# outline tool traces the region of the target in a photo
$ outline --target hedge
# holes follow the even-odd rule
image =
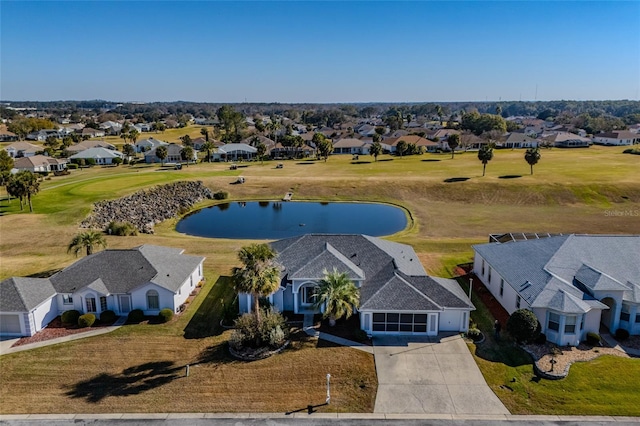
[[[61,320],[63,324],[77,324],[79,318],[81,314],[79,311],[75,310],[70,310],[63,312],[61,316]]]
[[[82,328],[86,327],[90,327],[95,323],[96,317],[95,315],[91,313],[86,313],[88,314],[81,315],[78,319],[78,326]]]

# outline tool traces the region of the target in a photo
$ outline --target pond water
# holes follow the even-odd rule
[[[268,202],[237,202],[220,204],[199,210],[186,216],[175,226],[178,232],[190,235],[214,238],[247,239],[281,239],[311,233],[347,233],[377,236],[389,235],[402,230],[407,226],[407,217],[401,208],[383,204],[367,203],[330,203],[308,202]]]

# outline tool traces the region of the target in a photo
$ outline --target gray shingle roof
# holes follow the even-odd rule
[[[322,279],[325,271],[335,267],[340,271],[348,272],[353,280],[364,278],[360,291],[360,309],[385,310],[440,310],[444,308],[473,307],[455,281],[429,278],[411,246],[383,240],[379,238],[361,235],[333,234],[308,234],[302,236],[276,241],[270,244],[278,254],[278,260],[283,266],[282,276],[291,279],[299,278]]]
[[[0,311],[5,312],[28,312],[32,310],[42,303],[54,296],[56,292],[49,279],[43,278],[29,278],[13,277],[0,282]]]
[[[102,293],[107,294],[127,293],[139,286],[151,282],[169,290],[175,292],[204,258],[196,256],[183,255],[181,250],[172,248],[148,245],[128,250],[106,250],[83,258],[50,278],[55,289],[61,293],[72,293],[87,286]]]

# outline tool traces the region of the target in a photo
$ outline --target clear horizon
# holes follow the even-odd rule
[[[309,103],[410,103],[622,100],[640,100],[640,1],[545,2],[439,1],[427,2],[174,2],[4,1],[0,3],[1,38],[0,97],[5,101],[104,100],[108,102]]]

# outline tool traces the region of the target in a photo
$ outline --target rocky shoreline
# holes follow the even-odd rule
[[[102,201],[94,204],[93,212],[87,218],[81,222],[80,227],[105,230],[110,222],[129,222],[135,226],[139,232],[153,234],[155,224],[174,217],[189,210],[195,204],[206,199],[213,199],[213,192],[200,181],[180,181],[139,191],[131,195],[114,200]]]

